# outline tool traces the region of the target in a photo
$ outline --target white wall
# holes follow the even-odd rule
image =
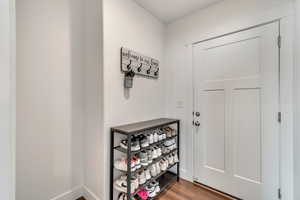
[[[0,195],[2,199],[14,200],[14,188],[13,184],[14,174],[13,154],[14,152],[12,142],[13,144],[14,126],[14,113],[13,115],[14,107],[14,72],[15,68],[14,63],[14,7],[14,1],[6,0],[2,0],[0,3],[0,25],[1,29],[0,36],[0,89],[1,93],[0,98],[0,148],[1,146],[0,155],[1,159],[0,166]]]
[[[294,154],[295,164],[295,188],[299,188],[300,186],[300,160],[299,156],[300,148],[300,122],[299,124],[300,116],[300,79],[299,81],[300,73],[300,38],[299,40],[300,32],[300,0],[296,0],[296,21],[295,26],[296,24],[295,45],[295,71],[294,75],[295,85],[295,113],[295,117],[294,142],[295,150]],[[299,189],[295,189],[295,200],[300,198],[300,191]]]
[[[85,67],[84,71],[85,81],[85,120],[84,143],[84,168],[85,178],[84,185],[87,190],[84,196],[90,200],[94,199],[89,195],[102,197],[101,189],[104,183],[103,170],[104,165],[102,153],[103,155],[103,66],[102,64],[103,60],[102,29],[102,0],[90,0],[85,2]]]
[[[72,191],[83,184],[82,153],[83,113],[83,65],[83,17],[83,0],[26,0],[28,1],[18,0],[17,5],[17,189],[16,200],[49,200],[56,197],[65,198],[73,195]],[[77,194],[74,190],[74,199]]]
[[[281,175],[284,199],[292,199],[293,193],[293,142],[292,131],[293,127],[292,110],[292,88],[293,74],[292,39],[292,25],[293,5],[292,1],[286,0],[267,0],[263,1],[257,0],[252,1],[224,1],[185,17],[168,25],[167,34],[166,57],[167,65],[170,75],[167,80],[168,116],[180,118],[183,122],[182,127],[182,147],[181,151],[182,165],[181,171],[184,178],[191,180],[193,179],[193,154],[192,139],[193,137],[191,124],[192,120],[192,64],[191,43],[245,28],[283,17],[282,24],[282,32],[284,32],[284,59],[281,60],[284,67],[282,70],[282,85],[283,91],[282,108],[285,119],[282,126],[284,130],[281,140],[284,144],[282,154],[282,168],[286,173]]]
[[[166,69],[164,62],[164,48],[165,38],[164,25],[146,11],[131,0],[104,0],[103,3],[104,56],[104,130],[102,134],[103,139],[102,144],[102,157],[105,163],[101,171],[101,176],[105,177],[100,189],[97,193],[103,200],[108,199],[109,181],[109,128],[121,124],[157,118],[165,116],[165,80],[168,75]],[[123,83],[123,75],[120,71],[120,47],[126,47],[159,60],[161,69],[159,79],[155,80],[139,77],[134,78],[133,88],[129,90],[124,90]]]

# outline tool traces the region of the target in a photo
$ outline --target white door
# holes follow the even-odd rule
[[[278,200],[279,176],[279,125],[278,121],[279,103],[279,53],[278,42],[279,28],[278,23],[273,23],[208,41],[193,46],[194,90],[194,105],[195,115],[194,119],[196,123],[194,130],[195,137],[194,166],[194,173],[195,181],[242,199],[249,200]]]

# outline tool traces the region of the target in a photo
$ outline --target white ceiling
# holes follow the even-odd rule
[[[134,1],[147,10],[155,16],[161,20],[166,23],[169,23],[173,21],[186,15],[196,11],[197,10],[210,6],[210,5],[221,1],[223,0],[134,0]]]

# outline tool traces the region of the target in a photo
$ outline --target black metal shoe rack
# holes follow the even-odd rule
[[[180,173],[180,120],[164,118],[158,119],[125,125],[111,128],[111,140],[110,163],[110,200],[114,200],[114,186],[113,188],[114,180],[114,156],[115,150],[127,154],[128,161],[127,166],[127,199],[130,200],[136,195],[139,190],[145,188],[148,184],[154,180],[160,179],[160,184],[161,189],[160,194],[174,183],[179,181]],[[168,155],[177,151],[178,155],[179,162],[169,167],[167,171],[162,172],[155,177],[153,177],[144,184],[139,186],[139,189],[132,194],[131,193],[131,176],[136,173],[131,171],[131,160],[132,156],[137,154],[141,151],[155,145],[163,144],[165,141],[175,137],[177,137],[177,149],[163,155],[155,160],[154,162],[158,161],[162,158],[168,156]],[[177,135],[159,142],[152,144],[148,147],[142,148],[138,151],[132,152],[131,149],[131,140],[132,136],[136,136],[142,134],[143,131],[151,130],[168,126],[169,125],[174,125],[177,124]],[[115,134],[121,134],[127,136],[127,142],[128,146],[127,150],[119,146],[114,146]],[[173,167],[177,165],[177,173],[170,172],[169,169],[173,168]],[[146,168],[150,166],[155,163],[151,163],[150,165],[142,168]],[[159,196],[158,194],[155,198]]]

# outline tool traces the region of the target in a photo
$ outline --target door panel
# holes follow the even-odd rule
[[[234,152],[234,177],[242,179],[246,181],[251,181],[255,183],[261,183],[261,127],[261,120],[260,97],[260,88],[248,88],[246,89],[237,89],[233,91],[233,119],[232,119],[234,139],[235,139],[234,143],[235,147]]]
[[[278,22],[197,44],[193,48],[194,92],[194,110],[200,112],[200,117],[194,116],[194,120],[200,122],[200,126],[194,128],[194,145],[195,149],[194,164],[194,175],[197,181],[237,197],[248,200],[277,200],[277,190],[279,186],[279,148],[278,144],[279,132],[279,125],[276,118],[279,110],[279,73],[277,37],[279,33]]]
[[[205,164],[204,162],[205,167],[220,172],[224,172],[225,168],[225,157],[224,153],[225,143],[225,92],[222,88],[218,90],[207,90],[202,92],[204,93],[203,97],[205,101],[203,111],[203,125],[204,131],[210,133],[205,135]]]

